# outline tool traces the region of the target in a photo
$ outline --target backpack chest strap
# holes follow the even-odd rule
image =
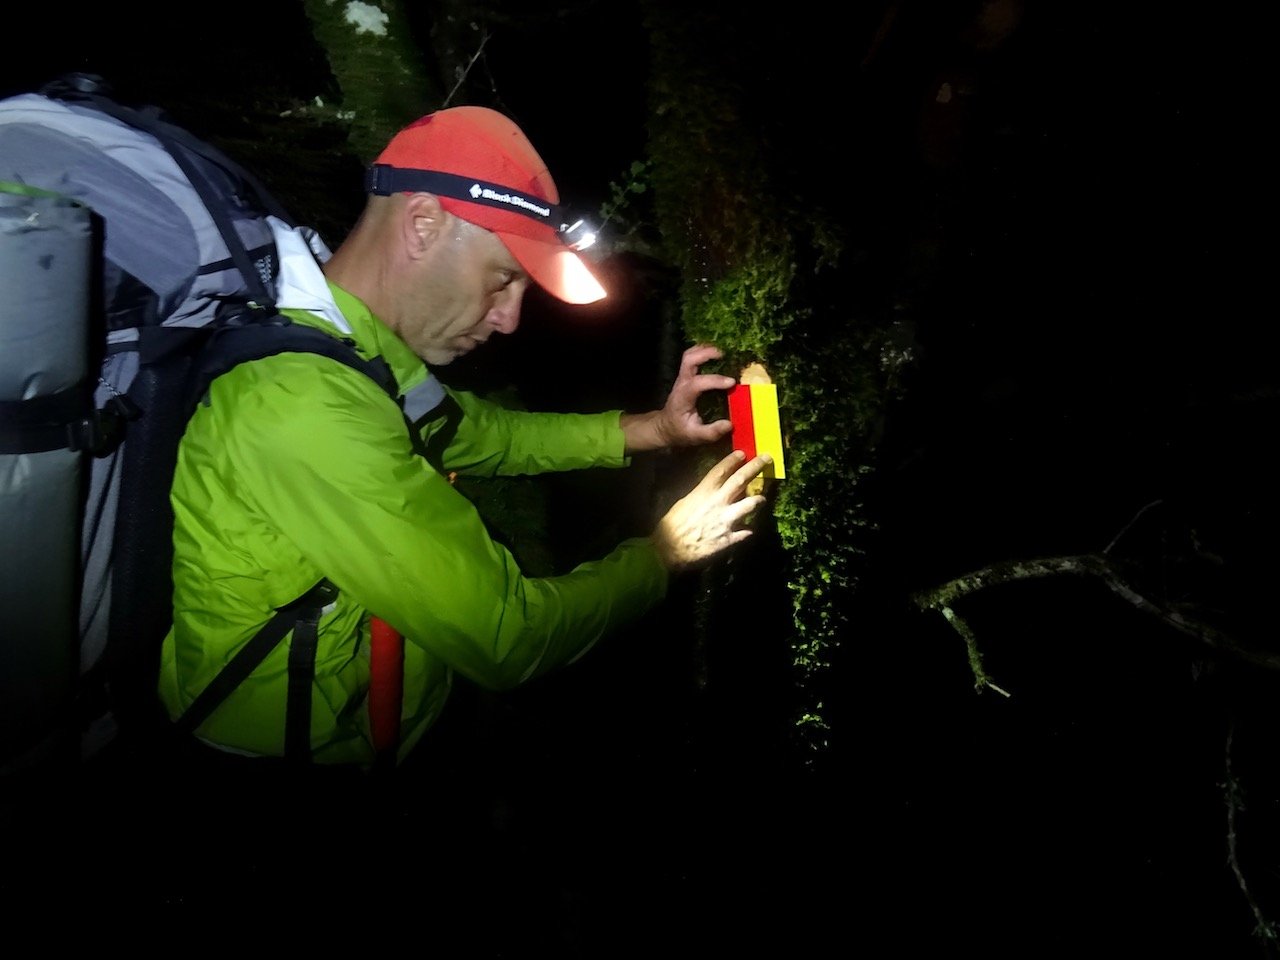
[[[443,402],[446,396],[443,386],[436,377],[432,376],[404,394],[402,408],[405,416],[411,424],[417,424]]]

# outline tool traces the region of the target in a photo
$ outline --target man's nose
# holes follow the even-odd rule
[[[499,333],[508,334],[513,333],[519,325],[522,296],[517,294],[505,298],[491,308],[486,318],[487,322]]]

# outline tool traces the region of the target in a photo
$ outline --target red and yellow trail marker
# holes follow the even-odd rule
[[[733,426],[732,439],[733,447],[743,451],[749,459],[762,453],[770,455],[773,461],[760,475],[772,479],[785,479],[785,463],[779,413],[778,392],[762,365],[754,363],[742,370],[738,384],[728,392],[729,415]]]

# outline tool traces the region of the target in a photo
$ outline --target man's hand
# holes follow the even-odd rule
[[[646,414],[623,414],[620,423],[625,435],[626,454],[665,448],[689,446],[715,442],[731,432],[733,424],[725,418],[705,424],[697,410],[697,399],[708,390],[729,390],[737,382],[730,376],[698,373],[700,364],[720,358],[723,352],[710,344],[698,344],[684,351],[679,373],[663,408]]]
[[[771,459],[765,454],[744,463],[744,453],[735,450],[713,467],[690,493],[675,503],[658,524],[651,537],[664,564],[673,572],[696,566],[751,536],[750,529],[740,529],[736,526],[764,503],[763,495],[744,497],[748,483],[762,471]]]

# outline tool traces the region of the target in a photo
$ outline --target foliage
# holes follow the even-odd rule
[[[620,179],[608,184],[609,198],[602,206],[600,212],[600,232],[606,239],[610,253],[632,252],[657,259],[662,258],[658,248],[661,242],[653,227],[652,203],[645,203],[652,198],[651,188],[653,165],[651,159],[634,160]]]

